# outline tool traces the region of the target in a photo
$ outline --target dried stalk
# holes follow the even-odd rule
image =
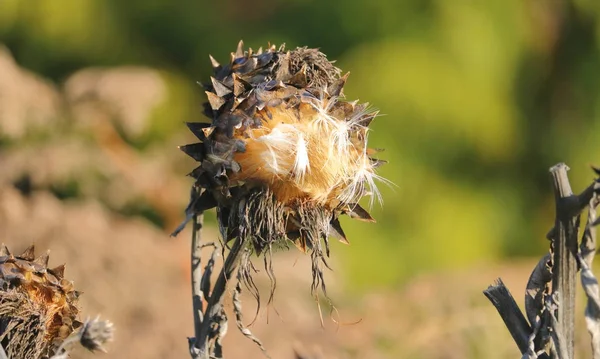
[[[240,238],[236,239],[225,260],[224,265],[211,292],[211,277],[217,256],[220,248],[213,243],[202,244],[203,213],[199,212],[188,216],[192,221],[193,225],[191,251],[191,283],[195,338],[189,338],[189,347],[191,358],[197,359],[222,358],[222,350],[221,341],[227,331],[227,318],[223,305],[227,284],[239,264],[244,241]],[[201,263],[201,252],[203,248],[209,246],[214,247],[211,257],[202,271]],[[187,212],[195,211],[192,200]],[[192,198],[198,198],[200,193],[193,191]],[[183,225],[178,228],[175,234],[181,230]]]
[[[523,359],[549,358],[558,359],[574,359],[574,321],[576,275],[579,267],[581,271],[581,279],[588,302],[586,310],[586,320],[591,337],[594,359],[600,359],[600,288],[591,268],[596,248],[596,236],[593,227],[598,224],[595,208],[600,201],[600,180],[596,180],[579,195],[573,195],[567,174],[568,168],[564,163],[560,163],[550,169],[554,188],[556,207],[555,225],[546,236],[551,240],[550,253],[544,256],[535,267],[527,284],[525,299],[525,305],[528,322],[520,311],[509,292],[499,279],[498,285],[489,287],[484,293],[498,310],[507,327],[521,351]],[[589,206],[586,229],[578,249],[578,229],[581,211]],[[599,176],[600,170],[594,169]]]
[[[500,315],[522,354],[524,354],[528,351],[529,345],[529,338],[532,332],[531,328],[525,317],[519,308],[513,297],[508,289],[504,284],[501,279],[498,279],[495,285],[491,285],[484,291],[484,295],[488,298],[495,307]]]
[[[203,214],[200,214],[193,217],[193,227],[191,249],[191,276],[192,298],[194,325],[194,335],[195,333],[194,347],[189,349],[192,354],[194,348],[198,348],[198,338],[200,338],[201,329],[204,318],[203,311],[203,294],[201,288],[202,271],[201,264],[201,253],[202,247],[201,242],[201,238],[203,222]],[[191,357],[195,357],[193,353]]]
[[[567,174],[569,168],[563,163],[559,163],[550,169],[553,181],[556,204],[555,232],[552,241],[554,251],[552,269],[553,274],[552,293],[556,298],[558,308],[555,313],[557,327],[554,327],[554,333],[561,333],[565,343],[560,343],[561,350],[560,359],[574,358],[575,299],[576,289],[578,238],[579,215],[580,209],[578,197],[573,195]],[[559,342],[554,344],[558,346]]]
[[[214,286],[211,294],[207,301],[207,307],[204,313],[204,320],[200,329],[200,334],[196,341],[197,347],[199,348],[200,358],[209,358],[211,350],[210,343],[214,341],[218,343],[226,333],[221,330],[226,328],[227,318],[224,311],[223,301],[226,291],[226,287],[238,265],[243,246],[243,240],[238,237],[235,241],[226,258],[224,265]]]

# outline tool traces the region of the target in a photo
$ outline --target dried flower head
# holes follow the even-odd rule
[[[58,347],[73,331],[82,325],[76,318],[78,313],[77,302],[80,292],[74,290],[73,283],[64,278],[64,264],[52,269],[48,268],[48,253],[36,258],[34,251],[34,246],[29,247],[20,255],[14,256],[3,244],[0,250],[0,341],[8,356],[12,358],[39,358],[52,355]]]
[[[210,56],[214,73],[205,87],[208,100],[205,104],[205,113],[212,121],[208,123],[188,123],[188,127],[201,142],[179,147],[201,164],[189,174],[196,179],[195,186],[205,189],[200,197],[193,197],[188,209],[188,216],[216,206],[219,224],[225,241],[238,237],[250,242],[257,255],[269,250],[273,245],[291,242],[303,250],[313,253],[313,276],[318,282],[320,275],[315,263],[323,259],[322,242],[328,255],[328,236],[334,233],[342,242],[348,242],[338,219],[341,214],[369,222],[375,221],[357,202],[366,195],[381,200],[375,181],[381,180],[375,169],[384,162],[371,157],[376,151],[367,148],[368,126],[377,114],[366,105],[343,100],[343,88],[349,74],[343,75],[319,50],[303,47],[289,51],[271,46],[265,51],[244,51],[242,41],[228,64],[223,66]]]

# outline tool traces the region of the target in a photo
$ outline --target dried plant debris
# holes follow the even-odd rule
[[[78,330],[65,340],[57,350],[57,354],[49,359],[67,359],[69,356],[69,352],[73,345],[78,344],[92,352],[100,351],[106,353],[104,345],[113,340],[114,332],[114,328],[113,323],[107,320],[101,320],[97,317],[92,320],[88,318]]]
[[[54,268],[48,268],[48,261],[49,257],[47,253],[36,258],[33,245],[19,255],[14,255],[3,244],[0,253],[0,341],[9,358],[43,358],[51,356],[60,345],[74,330],[83,324],[75,319],[79,311],[77,303],[80,292],[74,290],[73,283],[64,278],[64,264]]]
[[[544,297],[550,293],[550,286],[552,278],[552,270],[551,266],[552,262],[552,257],[550,253],[541,258],[531,274],[526,286],[525,297],[525,307],[527,318],[533,328],[544,309]]]
[[[370,195],[371,203],[382,200],[376,182],[389,183],[375,172],[385,162],[372,157],[377,151],[367,147],[369,125],[378,113],[363,103],[344,101],[343,89],[349,74],[341,76],[341,71],[318,50],[304,47],[285,52],[285,47],[270,46],[266,51],[245,50],[242,41],[226,66],[211,58],[214,74],[204,86],[208,100],[204,105],[206,115],[211,119],[211,123],[188,123],[188,127],[201,142],[182,146],[181,150],[200,163],[190,174],[202,195],[193,195],[187,210],[187,219],[205,210],[216,207],[218,220],[225,242],[240,237],[256,255],[268,255],[272,249],[293,244],[303,251],[312,253],[314,288],[319,282],[324,290],[321,267],[326,266],[324,258],[329,253],[328,238],[333,235],[346,244],[347,239],[338,219],[343,214],[362,221],[375,222],[369,213],[357,203],[362,198]]]

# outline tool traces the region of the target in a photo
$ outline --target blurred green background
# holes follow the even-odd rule
[[[593,177],[588,165],[600,163],[600,2],[593,0],[555,1],[533,0],[478,1],[472,0],[387,0],[373,1],[259,0],[187,1],[159,0],[0,0],[0,44],[7,46],[17,64],[68,90],[69,77],[85,68],[153,68],[166,85],[166,94],[144,117],[143,130],[131,133],[115,124],[122,141],[140,158],[174,158],[172,167],[164,167],[161,176],[183,177],[193,166],[175,146],[191,140],[183,121],[205,121],[200,112],[204,94],[195,81],[205,81],[210,73],[209,53],[224,63],[240,39],[252,48],[285,42],[288,48],[299,46],[318,47],[343,70],[351,72],[345,96],[369,102],[383,113],[374,123],[370,146],[386,148],[381,157],[390,162],[380,172],[397,186],[381,188],[385,203],[372,209],[378,224],[366,224],[343,220],[352,246],[334,245],[332,255],[342,260],[344,281],[354,290],[400,285],[416,274],[528,256],[538,256],[547,249],[545,234],[553,222],[553,201],[548,169],[559,161],[568,163],[574,191],[582,190]],[[111,200],[111,174],[102,173],[90,157],[86,168],[49,183],[18,177],[14,184],[49,188],[57,197],[71,200],[93,195],[108,208],[128,216],[143,216],[170,233],[174,217],[181,216],[188,194],[186,189],[169,193],[178,213],[168,221],[160,201],[141,196],[122,202]],[[69,124],[74,113],[66,111],[64,123],[18,135],[0,132],[0,148],[9,151],[71,136],[86,141],[94,136]]]

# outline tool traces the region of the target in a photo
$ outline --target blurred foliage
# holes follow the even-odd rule
[[[207,80],[210,71],[208,53],[225,62],[240,38],[253,49],[271,43],[320,48],[344,70],[352,72],[345,95],[372,103],[383,115],[376,119],[370,140],[373,146],[387,149],[381,156],[390,162],[380,173],[396,185],[381,188],[386,204],[373,208],[378,224],[366,224],[345,220],[352,246],[334,245],[333,254],[342,258],[347,282],[355,289],[398,284],[419,272],[464,266],[516,256],[539,255],[547,245],[544,235],[552,223],[553,211],[548,168],[561,160],[570,165],[573,188],[580,191],[592,178],[588,165],[600,162],[600,2],[593,0],[553,1],[537,0],[478,1],[472,0],[392,0],[370,1],[262,0],[258,1],[88,0],[1,0],[0,5],[0,42],[8,46],[19,64],[61,84],[74,72],[85,67],[139,65],[160,69],[169,87],[167,99],[156,105],[143,136],[130,142],[142,152],[151,143],[162,143],[169,133],[186,133],[182,122],[201,120],[202,91],[194,82]],[[176,151],[171,146],[162,151]]]

